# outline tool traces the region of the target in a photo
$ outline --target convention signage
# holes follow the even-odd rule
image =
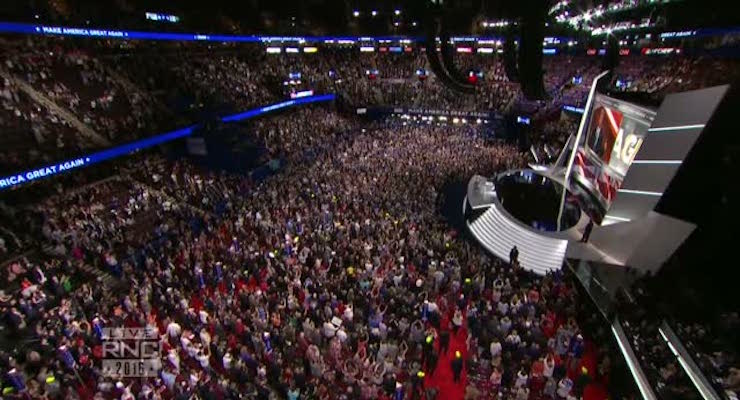
[[[115,29],[93,28],[6,22],[0,22],[0,32],[24,34],[45,35],[75,36],[110,39],[135,40],[190,41],[233,42],[247,42],[271,44],[282,43],[298,43],[355,44],[361,42],[372,42],[409,44],[424,41],[425,37],[411,36],[380,36],[376,37],[354,36],[278,36],[256,35],[234,35],[191,33],[181,33],[146,31],[134,31]],[[467,36],[465,37],[451,37],[452,41],[482,44],[500,43],[504,39],[499,37]],[[163,16],[169,21],[176,16]],[[562,42],[570,39],[569,38],[556,38]],[[402,51],[412,51],[412,48],[406,47]]]
[[[452,110],[448,110],[424,108],[392,108],[389,112],[400,114],[416,115],[437,116],[462,117],[485,118],[495,118],[495,114],[490,112],[472,111]]]
[[[585,109],[583,108],[570,105],[564,105],[563,108],[563,110],[572,112],[582,114],[585,112]]]

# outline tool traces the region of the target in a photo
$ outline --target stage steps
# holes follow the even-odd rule
[[[510,251],[515,244],[519,251],[519,261],[522,268],[543,275],[549,271],[561,269],[568,244],[567,240],[553,238],[535,233],[509,219],[510,217],[499,209],[497,205],[492,205],[489,209],[473,222],[468,222],[469,229],[482,245],[498,257],[508,261]]]

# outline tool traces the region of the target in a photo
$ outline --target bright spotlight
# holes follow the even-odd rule
[[[394,14],[398,16],[399,15],[401,14],[401,10],[397,9],[395,11],[394,9]]]
[[[359,17],[360,16],[360,12],[356,10],[353,12],[353,16],[355,17]]]
[[[374,9],[371,13],[371,15],[374,16],[372,17],[377,16],[378,12],[375,10]]]

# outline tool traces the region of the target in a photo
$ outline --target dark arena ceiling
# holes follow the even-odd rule
[[[303,1],[275,0],[214,0],[205,2],[198,0],[169,1],[161,0],[114,0],[110,1],[82,0],[29,1],[11,0],[0,3],[0,19],[7,21],[35,21],[145,28],[148,22],[143,18],[145,11],[179,16],[180,21],[167,27],[176,30],[195,30],[211,33],[219,32],[247,33],[268,32],[278,34],[420,34],[426,13],[432,2],[416,1],[309,0]],[[557,20],[558,15],[568,12],[569,17],[598,9],[606,11],[598,15],[591,15],[590,24],[607,24],[622,21],[639,21],[646,18],[661,29],[676,30],[703,27],[723,27],[737,25],[740,17],[729,9],[730,2],[721,0],[628,0],[604,1],[572,0],[543,2],[534,0],[516,1],[446,0],[441,5],[451,32],[455,34],[483,34],[501,29],[501,26],[484,22],[516,21],[522,14],[537,9],[546,9],[546,34],[572,33],[582,31],[585,26]]]

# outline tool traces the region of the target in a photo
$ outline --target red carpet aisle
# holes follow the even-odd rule
[[[587,341],[582,359],[581,360],[580,367],[586,367],[593,381],[584,388],[583,397],[584,400],[606,400],[608,397],[608,393],[606,389],[606,385],[608,382],[608,377],[597,376],[598,354],[596,347],[592,342]]]
[[[467,364],[464,368],[458,383],[453,382],[453,373],[451,367],[451,363],[455,356],[455,351],[461,351],[463,360],[467,360],[468,350],[466,342],[468,333],[467,330],[467,321],[464,321],[463,326],[458,331],[456,335],[450,329],[450,339],[449,348],[446,354],[441,354],[438,361],[436,369],[433,375],[427,375],[425,378],[425,388],[435,388],[439,391],[437,397],[438,400],[462,400],[465,394],[465,390],[467,383]],[[449,326],[447,318],[442,321],[441,326]],[[439,338],[435,344],[435,349],[439,350]]]
[[[583,399],[586,400],[606,400],[608,397],[608,393],[606,389],[603,384],[596,382],[598,383],[592,383],[586,386],[584,390]]]

